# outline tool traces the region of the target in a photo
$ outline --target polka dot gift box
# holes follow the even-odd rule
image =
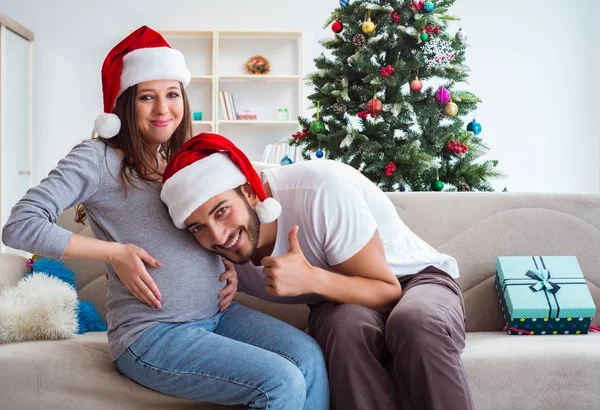
[[[497,258],[497,270],[495,283],[503,312],[508,333],[523,335],[572,335],[587,334],[596,310],[592,297],[575,256],[502,256]]]

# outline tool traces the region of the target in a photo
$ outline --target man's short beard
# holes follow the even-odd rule
[[[249,217],[248,226],[242,229],[247,233],[250,245],[250,252],[246,255],[235,254],[239,258],[235,260],[218,252],[215,252],[221,256],[224,256],[231,259],[234,264],[244,264],[250,261],[255,256],[260,233],[260,221],[256,212],[245,197],[241,187],[235,188],[235,190],[245,203]]]
[[[245,203],[248,211],[249,217],[248,225],[246,229],[251,248],[249,254],[241,257],[240,261],[234,261],[234,263],[239,264],[244,264],[248,262],[255,256],[259,238],[260,232],[260,221],[257,214],[255,210],[248,202],[244,197]]]

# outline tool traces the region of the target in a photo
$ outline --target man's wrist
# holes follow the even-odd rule
[[[311,287],[310,292],[316,294],[323,296],[326,284],[329,279],[330,272],[326,270],[319,268],[320,267],[311,266],[311,279],[309,282]]]

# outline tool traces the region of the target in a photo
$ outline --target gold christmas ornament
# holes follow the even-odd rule
[[[370,34],[374,32],[376,27],[374,23],[372,22],[370,17],[371,15],[371,10],[368,11],[367,19],[362,25],[362,31],[366,34]]]
[[[457,115],[458,113],[458,107],[455,103],[451,101],[443,105],[442,112],[445,115],[449,117],[453,117]]]
[[[371,20],[370,18],[362,24],[362,31],[366,34],[372,34],[375,30],[376,26],[375,25]]]

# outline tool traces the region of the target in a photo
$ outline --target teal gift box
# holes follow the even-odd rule
[[[497,258],[497,270],[495,283],[509,334],[545,335],[550,334],[587,334],[592,320],[596,312],[596,308],[580,267],[575,256],[502,256]]]

